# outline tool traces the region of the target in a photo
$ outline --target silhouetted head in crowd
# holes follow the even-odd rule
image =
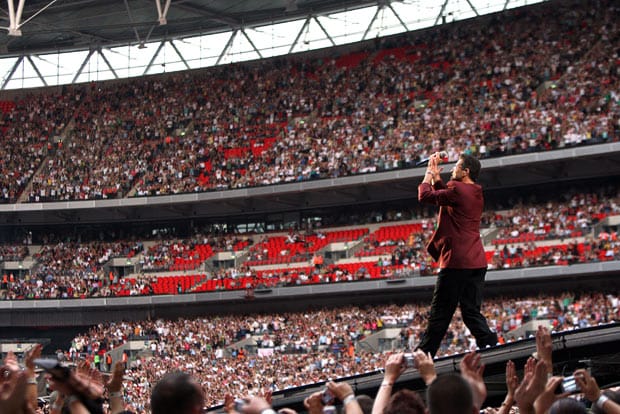
[[[356,399],[362,410],[363,414],[371,414],[372,412],[372,408],[374,403],[374,399],[371,397],[367,395],[363,394],[356,396]]]
[[[476,414],[479,412],[474,405],[472,389],[469,384],[461,375],[454,374],[440,376],[427,388],[427,401],[428,409],[430,414]]]
[[[556,401],[552,404],[549,410],[549,414],[585,414],[588,412],[585,405],[581,402],[573,398],[567,398],[563,398]]]
[[[204,395],[201,387],[188,374],[181,372],[173,372],[165,375],[155,386],[152,391],[151,400],[151,406],[152,414],[167,414],[171,413],[186,414],[199,414],[203,412],[204,399]]]
[[[426,411],[424,403],[419,395],[413,391],[405,389],[398,391],[392,395],[388,403],[384,409],[383,414],[424,414]]]

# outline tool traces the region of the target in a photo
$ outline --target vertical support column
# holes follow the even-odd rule
[[[21,18],[25,1],[26,0],[20,0],[18,5],[17,12],[15,10],[14,0],[7,0],[8,7],[9,13],[9,26],[8,35],[13,36],[21,36],[22,34],[20,28],[21,22]]]
[[[167,21],[166,17],[171,3],[171,0],[167,0],[162,11],[162,7],[161,0],[155,0],[158,13],[158,18],[160,25],[166,25]]]

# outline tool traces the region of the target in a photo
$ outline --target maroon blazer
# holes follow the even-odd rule
[[[480,223],[484,202],[482,188],[479,184],[468,184],[452,180],[445,184],[441,180],[432,185],[425,183],[421,183],[418,188],[418,200],[423,203],[436,205],[440,207],[436,229],[427,245],[427,250],[434,260],[438,262],[440,268],[470,269],[487,268],[487,263],[484,249],[480,236]]]

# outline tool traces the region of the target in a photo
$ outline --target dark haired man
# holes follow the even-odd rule
[[[152,414],[167,414],[171,413],[186,414],[199,414],[203,412],[204,398],[204,394],[200,386],[187,373],[181,372],[172,372],[167,374],[157,383],[153,389],[151,397],[151,406]]]
[[[464,378],[457,374],[451,374],[438,377],[428,388],[426,395],[428,410],[428,414],[475,414],[479,412],[474,403],[473,393],[470,385]]]
[[[480,312],[482,293],[487,264],[486,258],[479,231],[480,221],[484,203],[482,188],[476,183],[481,169],[480,161],[470,155],[462,154],[453,168],[450,181],[443,183],[440,174],[443,169],[439,165],[441,159],[439,153],[435,153],[430,158],[423,181],[418,188],[418,198],[420,202],[440,206],[436,229],[427,247],[428,252],[438,264],[440,269],[432,300],[429,321],[422,339],[417,348],[435,355],[446,332],[457,305],[460,306],[463,321],[474,336],[479,348],[497,345],[497,335],[489,329],[487,322]]]

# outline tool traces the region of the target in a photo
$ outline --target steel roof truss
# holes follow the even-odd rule
[[[81,74],[84,68],[88,62],[95,51],[94,49],[91,49],[88,54],[85,58],[81,65],[79,69],[76,73],[71,83],[76,83],[76,82],[78,78]]]
[[[231,47],[233,43],[233,42],[237,35],[239,31],[239,29],[235,29],[232,33],[228,41],[217,60],[216,65],[218,65]]]
[[[161,41],[158,47],[158,48],[149,62],[149,63],[146,67],[144,72],[143,73],[145,76],[148,72],[148,71],[152,66],[155,60],[159,54],[163,47],[165,43],[165,40]]]
[[[329,40],[331,42],[332,46],[336,46],[336,44],[330,35],[315,15],[314,18],[314,19],[318,25],[325,34]]]
[[[409,30],[405,22],[401,19],[400,15],[396,12],[390,3],[387,4],[387,5],[393,13],[403,27],[406,31],[410,31]]]
[[[28,61],[32,66],[34,70],[45,86],[49,86],[48,85],[38,68],[37,66],[32,59],[30,55],[27,55],[26,58]]]
[[[383,8],[384,6],[382,5],[378,5],[375,13],[373,17],[370,21],[362,38],[362,40],[366,40],[368,34],[372,28],[372,26],[377,19],[378,16],[380,12]]]
[[[23,60],[25,56],[20,56],[16,61],[11,70],[5,79],[3,83],[2,88],[4,90],[6,86],[11,79],[13,75]]]
[[[7,0],[8,7],[9,13],[9,21],[8,34],[11,36],[21,36],[22,34],[20,29],[21,23],[21,18],[25,1],[26,0],[20,0],[18,5],[17,12],[15,10],[14,0]]]
[[[112,66],[105,55],[105,54],[102,53],[101,49],[98,49],[97,51],[113,74],[116,80],[117,79],[119,78],[117,74]]]
[[[477,10],[473,4],[472,4],[470,0],[466,0],[469,5],[474,12],[476,16],[479,16],[479,14]]]
[[[450,0],[445,0],[438,14],[434,23],[434,26],[438,25],[438,24],[442,17],[447,5],[449,1]]]
[[[289,49],[288,54],[292,53],[299,40],[306,29],[309,26],[311,17],[310,15],[305,21],[297,35],[295,39],[292,43]]]
[[[261,59],[263,58],[263,57],[260,51],[255,45],[251,38],[248,35],[245,30],[246,29],[241,29],[241,32]]]
[[[134,25],[134,21],[132,13],[128,3],[128,0],[124,0],[124,2],[127,12],[128,17],[131,24],[137,40],[138,44],[143,44],[136,26]]]
[[[163,9],[162,8],[161,0],[155,0],[156,5],[158,13],[158,20],[160,25],[166,25],[167,21],[166,17],[171,3],[171,0],[166,0],[166,2]]]
[[[173,49],[177,54],[188,70],[191,69],[184,57],[178,49],[173,41],[169,41]]]

